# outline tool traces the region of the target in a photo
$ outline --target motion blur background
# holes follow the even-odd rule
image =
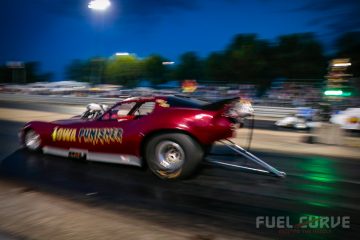
[[[360,153],[360,0],[251,0],[29,0],[0,0],[0,239],[11,239],[256,239],[260,238],[317,239],[356,238],[360,231],[359,185]],[[235,96],[251,102],[255,110],[255,129],[251,144],[251,151],[272,165],[287,173],[286,179],[277,179],[204,165],[197,177],[189,180],[169,183],[157,179],[141,170],[127,167],[77,161],[25,151],[19,147],[18,131],[28,121],[65,119],[81,113],[87,104],[94,102],[109,104],[133,96],[146,96],[155,94],[183,94],[212,101]],[[318,227],[309,233],[281,235],[276,229],[256,229],[255,218],[259,216],[290,216],[293,220],[303,216],[350,216],[351,229],[332,229],[322,234],[314,230],[325,230]],[[234,141],[241,146],[250,146],[249,121],[245,121],[245,128],[238,130]],[[232,160],[236,157],[218,144],[213,147],[218,158]]]
[[[137,87],[145,87],[180,91],[184,80],[195,80],[198,86],[196,95],[210,95],[223,96],[236,94],[268,103],[288,104],[297,106],[321,100],[326,90],[343,90],[347,98],[347,104],[353,105],[359,91],[360,62],[360,21],[357,15],[360,9],[360,2],[352,0],[341,1],[325,0],[316,1],[300,0],[286,2],[273,0],[265,1],[191,1],[147,1],[135,0],[94,1],[92,8],[86,0],[65,1],[61,0],[50,1],[40,0],[25,1],[2,1],[0,26],[2,33],[0,49],[0,80],[2,84],[2,91],[16,91],[46,94],[60,93],[85,95],[94,93],[99,94],[98,84],[114,84],[114,90],[122,90]],[[65,81],[87,82],[86,88],[79,91],[53,91],[58,85],[46,85],[45,82]],[[340,58],[350,64],[341,69],[342,76],[331,70],[331,61]],[[25,87],[11,86],[7,84],[19,84]],[[101,94],[110,95],[105,91],[100,90]],[[112,97],[120,93],[112,92]],[[28,86],[23,85],[37,82]]]

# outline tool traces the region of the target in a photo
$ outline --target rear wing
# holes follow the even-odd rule
[[[234,103],[239,102],[240,98],[241,97],[235,97],[224,99],[219,100],[214,102],[210,102],[206,100],[200,99],[202,98],[195,98],[190,96],[182,95],[175,95],[173,96],[169,96],[167,99],[169,105],[173,107],[190,108],[200,109],[202,110],[220,112],[222,113],[227,111],[233,104]]]
[[[201,109],[211,111],[217,111],[222,110],[222,112],[224,112],[230,108],[232,103],[238,102],[240,99],[240,97],[236,97],[232,98],[224,99],[211,103],[207,104],[201,107]]]

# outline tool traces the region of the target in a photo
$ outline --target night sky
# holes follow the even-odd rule
[[[194,51],[204,58],[212,51],[219,51],[225,48],[230,42],[234,35],[241,33],[256,33],[261,38],[273,40],[279,35],[303,32],[315,32],[320,40],[329,48],[334,39],[340,34],[347,31],[360,30],[360,0],[246,0],[112,0],[112,5],[105,13],[94,12],[87,7],[89,0],[0,0],[0,23],[1,29],[0,64],[10,61],[23,61],[36,60],[41,62],[43,71],[55,71],[55,80],[64,80],[64,66],[74,59],[86,59],[95,55],[109,57],[117,52],[129,52],[134,53],[141,57],[145,57],[153,53],[158,53],[176,62],[179,55],[187,51]]]

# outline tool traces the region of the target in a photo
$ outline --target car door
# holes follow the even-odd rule
[[[76,126],[77,130],[77,147],[93,152],[106,153],[124,153],[128,147],[127,141],[129,136],[129,129],[131,128],[133,115],[130,114],[131,110],[136,106],[136,102],[130,102],[128,103],[118,104],[113,107],[109,110],[102,116],[98,119],[87,123],[83,125],[80,124]]]

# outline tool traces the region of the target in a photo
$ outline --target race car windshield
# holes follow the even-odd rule
[[[129,102],[131,103],[126,103],[118,104],[113,107],[107,112],[103,115],[102,120],[115,120],[119,118],[119,117],[123,117],[129,115],[130,112],[134,107],[136,103],[134,102]]]

